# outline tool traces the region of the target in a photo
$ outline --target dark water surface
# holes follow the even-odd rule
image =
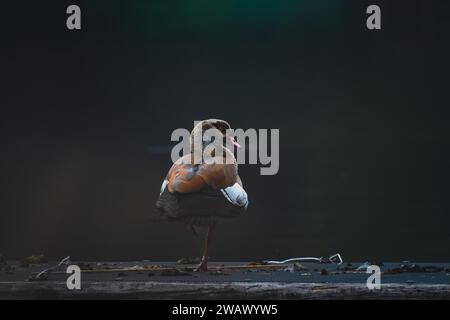
[[[325,256],[339,251],[347,260],[416,261],[450,261],[450,136],[448,96],[448,23],[437,1],[378,1],[383,15],[383,30],[370,33],[365,27],[367,1],[276,1],[271,5],[247,1],[231,2],[225,5],[187,1],[175,6],[138,0],[126,5],[118,1],[79,2],[83,13],[83,30],[72,32],[65,28],[65,10],[69,2],[40,1],[29,5],[9,4],[3,6],[1,51],[0,186],[0,253],[10,260],[42,253],[55,260],[69,255],[78,260],[173,260],[201,254],[201,239],[196,239],[182,226],[149,221],[162,180],[170,166],[170,133],[176,128],[191,128],[194,120],[213,117],[226,119],[236,128],[278,128],[280,132],[280,170],[276,176],[261,176],[257,165],[243,165],[239,169],[251,203],[245,216],[219,224],[213,242],[212,259],[226,261],[288,258],[298,256]]]

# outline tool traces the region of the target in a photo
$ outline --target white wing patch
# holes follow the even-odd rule
[[[169,181],[166,179],[165,179],[162,184],[160,192],[160,196],[161,195],[167,186],[167,185]]]
[[[234,205],[247,208],[248,204],[248,197],[246,191],[237,183],[236,182],[233,186],[222,189],[221,190],[226,199]]]

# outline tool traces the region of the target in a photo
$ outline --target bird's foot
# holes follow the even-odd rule
[[[194,269],[194,272],[206,272],[208,271],[207,262],[206,260],[202,260],[200,264]]]

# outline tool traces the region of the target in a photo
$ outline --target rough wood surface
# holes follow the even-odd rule
[[[450,285],[429,285],[387,284],[383,285],[381,290],[368,290],[365,285],[344,283],[339,284],[293,283],[253,283],[241,282],[219,283],[146,282],[126,281],[119,282],[94,282],[84,283],[81,291],[68,291],[65,282],[0,282],[0,299],[46,299],[50,298],[61,299],[96,299],[101,298],[124,299],[450,299]]]

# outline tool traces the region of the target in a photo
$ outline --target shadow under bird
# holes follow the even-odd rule
[[[173,164],[161,186],[161,191],[156,206],[161,217],[169,221],[177,221],[187,224],[196,235],[195,227],[207,228],[206,236],[202,258],[195,271],[208,271],[207,262],[211,240],[211,235],[217,221],[222,218],[230,218],[240,216],[246,211],[248,204],[248,197],[238,173],[238,166],[234,154],[234,147],[240,148],[239,144],[235,141],[233,131],[227,121],[216,119],[207,119],[196,124],[190,135],[190,153],[183,156]],[[211,154],[211,161],[201,161],[197,164],[194,163],[194,141],[200,141],[202,154],[205,149],[214,150]],[[223,139],[214,138],[204,134],[212,129]]]

